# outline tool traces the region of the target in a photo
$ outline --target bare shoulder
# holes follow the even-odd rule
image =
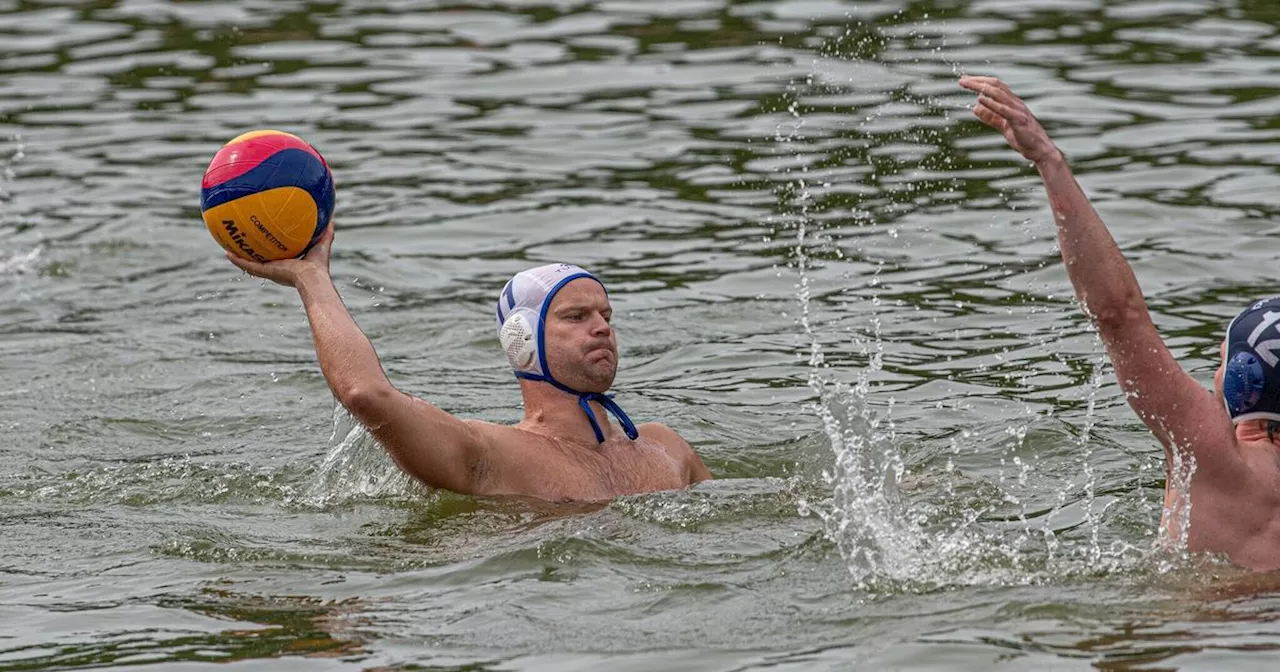
[[[510,457],[523,451],[540,448],[544,444],[550,442],[547,437],[527,430],[515,425],[500,424],[476,419],[468,419],[463,421],[471,430],[484,439],[491,452],[496,456],[506,456]]]
[[[1197,455],[1194,475],[1200,480],[1208,482],[1227,492],[1237,496],[1251,485],[1261,487],[1265,492],[1268,499],[1273,499],[1275,490],[1280,484],[1280,465],[1277,461],[1276,446],[1269,440],[1259,438],[1251,440],[1233,437],[1232,442],[1207,455]]]
[[[661,423],[645,423],[637,427],[640,436],[659,443],[670,457],[685,466],[690,484],[713,478],[700,457],[688,442],[674,430]]]
[[[502,494],[528,487],[526,481],[545,478],[545,471],[554,466],[553,451],[547,450],[549,441],[546,437],[512,425],[501,424],[475,419],[465,419],[464,423],[484,447],[476,476],[480,486],[475,494]]]
[[[688,452],[692,452],[692,447],[679,434],[669,427],[661,423],[652,422],[638,425],[637,429],[641,437],[658,442],[673,456],[677,454],[683,455]]]

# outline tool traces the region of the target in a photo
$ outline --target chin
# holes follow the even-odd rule
[[[614,378],[611,376],[606,380],[593,380],[587,381],[587,385],[584,386],[584,390],[589,392],[604,393],[608,391],[612,386]]]
[[[607,374],[598,377],[594,376],[590,376],[584,380],[585,384],[583,388],[585,391],[603,393],[607,391],[612,387],[615,378],[616,370],[610,370]]]

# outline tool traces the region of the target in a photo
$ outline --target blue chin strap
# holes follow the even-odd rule
[[[613,399],[611,395],[599,393],[585,393],[572,389],[549,376],[545,376],[523,372],[515,372],[516,377],[523,379],[544,382],[548,383],[561,390],[577,396],[579,405],[589,421],[598,442],[602,442],[606,439],[604,433],[590,405],[592,401],[599,402],[607,412],[613,414],[622,426],[629,439],[636,440],[639,435],[636,427],[629,417]]]

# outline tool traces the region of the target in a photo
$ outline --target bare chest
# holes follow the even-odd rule
[[[689,484],[683,468],[656,442],[642,438],[636,441],[614,441],[598,446],[551,444],[547,446],[546,459],[535,469],[528,470],[525,485],[529,494],[553,501],[572,500],[605,500],[629,494],[682,488]]]

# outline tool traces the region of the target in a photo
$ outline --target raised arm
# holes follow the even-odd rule
[[[281,260],[262,264],[227,254],[231,262],[252,275],[297,288],[308,317],[321,370],[334,396],[373,434],[403,470],[428,485],[468,494],[484,490],[490,450],[488,439],[478,427],[461,420],[424,401],[402,393],[390,384],[371,344],[350,315],[332,281],[328,268],[333,232],[332,224],[317,244],[301,259]]]
[[[1193,452],[1202,465],[1235,446],[1234,429],[1221,401],[1184,371],[1164,344],[1151,319],[1139,285],[1127,261],[1073,175],[1066,160],[1028,108],[1003,82],[991,77],[963,77],[959,84],[979,94],[975,115],[986,124],[1001,132],[1013,148],[1036,165],[1047,191],[1056,224],[1062,257],[1077,297],[1090,319],[1096,324],[1129,404],[1165,447],[1167,457],[1174,446]]]

